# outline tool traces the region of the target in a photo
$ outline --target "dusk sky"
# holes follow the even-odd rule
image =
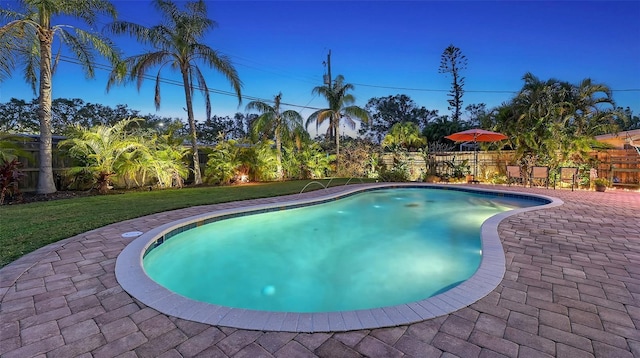
[[[485,103],[489,109],[509,100],[523,85],[522,76],[529,71],[542,80],[553,78],[577,84],[585,78],[608,85],[614,92],[613,98],[619,106],[631,108],[635,114],[640,114],[640,1],[419,1],[207,1],[210,17],[219,24],[203,42],[231,58],[243,83],[243,100],[240,106],[227,80],[214,71],[205,70],[208,86],[224,93],[212,95],[213,114],[225,116],[245,111],[245,105],[253,99],[268,101],[282,91],[282,102],[297,105],[284,108],[298,110],[305,119],[317,108],[325,108],[326,100],[312,95],[312,89],[322,83],[327,55],[331,50],[331,70],[333,77],[341,73],[347,82],[355,85],[356,104],[364,107],[370,98],[406,94],[418,105],[447,114],[447,97],[452,78],[438,72],[442,52],[449,44],[458,47],[467,58],[468,66],[462,73],[466,80],[462,105]],[[95,79],[86,80],[78,65],[62,62],[54,77],[53,98],[80,98],[84,101],[112,106],[126,104],[133,109],[162,116],[186,118],[183,89],[166,83],[162,85],[162,108],[156,113],[153,103],[154,82],[148,79],[138,93],[134,84],[113,88],[106,94],[107,71],[99,70]],[[154,7],[146,1],[113,1],[119,12],[120,19],[150,26],[160,22]],[[35,97],[19,72],[0,85],[0,102],[9,101],[12,97],[29,100]],[[124,36],[113,38],[126,56],[143,52],[144,48]],[[204,105],[199,92],[193,101],[197,120],[204,121]],[[166,67],[160,77],[180,82],[180,74]],[[0,0],[0,6],[14,8],[15,1]],[[155,77],[157,69],[148,73]]]

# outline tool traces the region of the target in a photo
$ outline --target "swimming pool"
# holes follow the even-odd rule
[[[378,185],[357,189],[347,189],[342,193],[318,200],[329,204],[309,206],[309,202],[296,202],[217,213],[188,219],[145,234],[125,249],[136,246],[133,263],[139,272],[144,261],[148,274],[170,290],[150,280],[143,271],[133,290],[142,292],[149,305],[166,313],[207,323],[235,326],[241,328],[306,331],[342,330],[401,324],[437,316],[465,306],[487,294],[499,283],[504,272],[504,257],[500,243],[480,239],[480,225],[489,217],[504,210],[514,209],[511,213],[530,209],[522,206],[548,204],[553,200],[546,198],[473,190],[433,190],[439,187],[408,185]],[[195,256],[212,257],[195,242],[210,235],[205,233],[211,227],[216,240],[225,244],[213,250],[216,265],[208,267],[196,262]],[[456,260],[461,261],[453,276],[440,280],[431,279],[435,273],[453,265]],[[122,263],[119,256],[115,272],[122,286],[140,300],[127,286],[131,279],[131,266],[126,277],[117,274]],[[190,282],[192,276],[201,276],[204,280],[177,288],[165,282],[166,277],[177,277],[174,283]],[[297,229],[287,226],[285,232],[298,232],[294,235],[282,234],[266,235],[285,223],[293,223]],[[476,202],[476,212],[457,208],[454,201]],[[274,267],[284,267],[283,278],[273,278]],[[189,263],[174,265],[183,250]],[[453,218],[454,225],[450,222],[436,228],[433,223]],[[256,233],[249,234],[243,230],[249,226],[260,227]],[[365,242],[350,240],[362,232]],[[430,244],[424,239],[431,234],[436,244]],[[457,246],[444,245],[442,240],[457,242]],[[243,241],[249,244],[239,249],[234,245]],[[436,210],[430,210],[429,206],[445,204]],[[342,231],[346,232],[346,239],[336,236]],[[294,240],[299,245],[279,244]],[[431,281],[441,281],[438,286],[430,285]],[[289,252],[296,245],[301,250]],[[291,205],[298,208],[282,211]],[[339,284],[328,288],[325,283]],[[393,273],[394,266],[402,269]],[[329,217],[337,221],[331,225]],[[350,298],[345,291],[353,291]],[[256,264],[247,269],[247,263]],[[330,246],[327,252],[322,246]],[[329,212],[317,213],[321,209]]]

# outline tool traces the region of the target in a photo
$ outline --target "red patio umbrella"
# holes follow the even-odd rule
[[[509,138],[505,135],[497,132],[494,132],[477,128],[467,130],[455,133],[444,137],[456,142],[474,142],[474,160],[475,164],[474,175],[474,180],[477,180],[477,142],[495,142]]]

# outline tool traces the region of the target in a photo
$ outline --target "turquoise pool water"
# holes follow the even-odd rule
[[[375,308],[418,301],[442,292],[471,277],[478,268],[481,260],[480,226],[487,218],[503,211],[541,204],[532,200],[460,191],[416,188],[374,190],[357,194],[328,203],[222,220],[179,233],[147,253],[143,263],[146,273],[156,282],[174,292],[192,299],[229,307],[266,311],[293,312],[329,312]]]

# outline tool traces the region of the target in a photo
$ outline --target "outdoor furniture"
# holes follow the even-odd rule
[[[577,167],[559,167],[559,179],[561,187],[563,183],[570,183],[572,192],[577,185],[578,169]],[[554,190],[555,188],[555,180],[554,182]]]
[[[456,142],[472,142],[474,147],[474,170],[472,183],[479,183],[478,179],[478,142],[495,142],[509,138],[507,136],[500,133],[490,131],[477,128],[471,129],[445,136],[446,138]]]
[[[530,179],[530,187],[532,187],[534,183],[535,182],[545,186],[547,188],[548,188],[549,180],[549,167],[545,166],[533,166],[532,169]]]
[[[507,178],[507,183],[509,187],[513,183],[519,183],[524,186],[525,184],[525,179],[526,179],[519,166],[515,165],[508,165],[506,166]]]

